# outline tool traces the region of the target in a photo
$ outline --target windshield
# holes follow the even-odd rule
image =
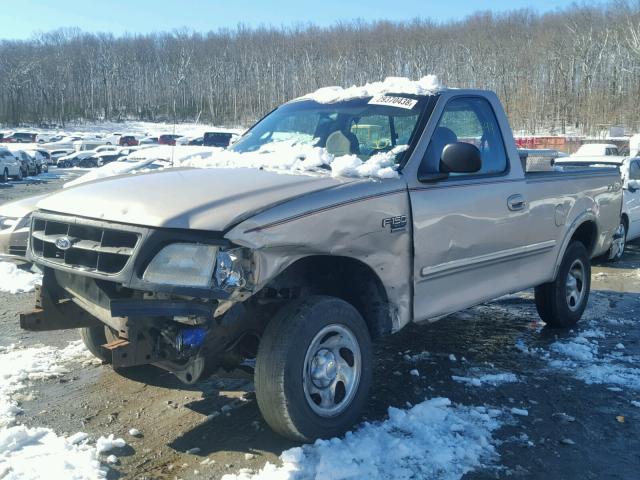
[[[426,97],[388,94],[381,97],[363,98],[325,104],[307,100],[291,102],[277,109],[260,121],[229,149],[239,153],[253,152],[263,150],[265,146],[279,142],[297,145],[305,145],[324,148],[326,152],[336,157],[354,155],[365,162],[374,155],[391,151],[398,152],[394,159],[397,164],[401,161],[407,147],[412,142],[420,116],[426,102]]]

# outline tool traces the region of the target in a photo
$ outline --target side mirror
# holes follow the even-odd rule
[[[640,180],[628,180],[627,183],[627,187],[630,191],[634,191],[640,189]]]
[[[443,173],[474,173],[480,170],[481,166],[481,152],[477,147],[471,144],[463,142],[457,142],[455,143],[447,144],[444,148],[442,153],[439,170]]]

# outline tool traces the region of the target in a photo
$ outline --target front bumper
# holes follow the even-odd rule
[[[45,268],[42,285],[37,291],[36,309],[30,313],[21,315],[21,328],[28,330],[39,331],[75,328],[94,325],[98,321],[108,326],[127,338],[132,319],[159,318],[170,319],[175,316],[212,318],[218,302],[171,299],[146,299],[139,292],[124,291],[109,283],[60,271]]]

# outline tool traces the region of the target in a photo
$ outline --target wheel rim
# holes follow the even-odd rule
[[[613,240],[613,246],[616,252],[614,258],[618,259],[622,257],[626,244],[626,228],[624,224],[625,223],[621,223],[618,228],[616,232],[616,237],[619,237]]]
[[[577,311],[580,307],[585,294],[585,268],[583,262],[577,258],[572,264],[568,272],[566,282],[566,297],[568,308],[573,311]]]
[[[324,417],[332,417],[340,414],[349,406],[355,396],[360,381],[361,365],[361,351],[357,340],[352,331],[343,325],[334,324],[325,327],[314,337],[307,350],[305,358],[303,374],[303,386],[306,400],[310,408],[318,415]]]

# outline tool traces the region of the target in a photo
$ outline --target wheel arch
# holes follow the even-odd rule
[[[559,250],[555,265],[553,278],[555,279],[558,273],[559,268],[568,246],[574,241],[581,241],[587,250],[589,258],[592,258],[598,237],[598,227],[595,218],[586,213],[577,218],[568,230]]]
[[[372,338],[377,338],[393,331],[393,320],[392,309],[386,289],[381,279],[369,265],[357,259],[345,256],[323,255],[311,255],[300,258],[287,267],[264,286],[260,292],[262,296],[271,297],[293,298],[311,295],[328,295],[342,299],[354,306],[362,316],[367,324]]]

